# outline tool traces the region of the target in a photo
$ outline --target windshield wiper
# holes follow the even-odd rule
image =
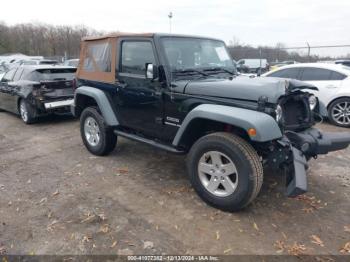
[[[228,70],[222,67],[215,67],[206,69],[202,70],[204,71],[213,71],[217,72],[222,71],[228,73],[232,75],[235,75],[235,73],[230,71],[231,70]]]
[[[204,76],[208,76],[210,75],[199,70],[193,69],[185,69],[183,70],[176,70],[172,72],[177,73],[183,74],[194,73],[198,73]]]

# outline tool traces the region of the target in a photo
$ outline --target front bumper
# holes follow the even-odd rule
[[[283,156],[284,162],[280,162],[285,168],[287,179],[287,190],[286,192],[287,196],[294,197],[307,191],[307,184],[306,171],[308,167],[307,162],[312,157],[316,158],[320,154],[326,154],[330,152],[344,149],[348,147],[350,143],[350,132],[334,133],[326,132],[322,132],[315,128],[311,128],[302,132],[293,132],[287,131],[280,143],[284,148],[278,152],[284,152],[285,156]]]

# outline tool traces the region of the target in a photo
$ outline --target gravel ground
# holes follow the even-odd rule
[[[309,193],[293,200],[284,197],[283,179],[277,175],[266,172],[262,190],[253,205],[239,213],[224,213],[208,206],[200,200],[192,189],[186,176],[184,156],[175,156],[139,143],[119,139],[117,149],[108,157],[96,157],[90,154],[82,144],[79,132],[79,122],[69,117],[57,117],[44,119],[37,124],[26,126],[14,115],[1,112],[0,120],[0,253],[13,254],[218,254],[345,254],[350,246],[350,218],[350,149],[330,154],[311,161],[309,173]],[[324,130],[342,130],[323,123],[320,128]]]

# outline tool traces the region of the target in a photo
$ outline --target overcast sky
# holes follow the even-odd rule
[[[0,21],[12,24],[27,22],[40,22],[59,25],[63,24],[74,25],[83,24],[98,30],[111,31],[144,32],[169,32],[169,23],[168,12],[173,11],[172,26],[172,33],[204,35],[223,39],[227,43],[235,37],[241,42],[255,46],[260,45],[274,45],[280,41],[288,46],[304,46],[307,41],[312,45],[350,44],[350,0],[334,0],[330,1],[314,0],[219,0],[215,1],[205,0],[196,1],[186,0],[174,0],[170,1],[160,0],[137,1],[133,0],[61,0],[57,1],[39,0],[30,1],[26,0],[6,0],[1,3]],[[322,54],[338,55],[350,53],[350,48],[322,50]],[[320,53],[320,50],[313,50],[314,53]]]

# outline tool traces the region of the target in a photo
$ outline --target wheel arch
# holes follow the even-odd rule
[[[102,90],[95,88],[87,86],[82,86],[75,90],[74,100],[74,104],[72,107],[72,111],[75,117],[79,117],[81,113],[86,107],[93,106],[97,106],[99,109],[106,122],[110,126],[115,126],[119,125],[119,122],[114,111],[106,94]]]
[[[338,97],[337,97],[331,100],[327,105],[327,110],[329,110],[331,104],[335,102],[336,100],[343,99],[345,98],[350,99],[350,95],[346,96],[348,95],[343,95]]]
[[[340,122],[339,116],[338,118],[335,118],[333,115],[332,105],[337,103],[336,102],[339,100],[345,99],[348,101],[350,100],[350,96],[346,96],[340,96],[332,100],[327,107],[327,117],[329,121],[333,124],[338,126],[345,127],[349,128],[350,126],[348,122],[345,122],[345,117],[343,117],[343,122]],[[346,118],[348,119],[347,116]]]
[[[17,96],[16,104],[17,114],[20,115],[20,104],[21,100],[23,100],[28,99],[26,97],[22,96]]]
[[[281,131],[276,121],[270,116],[264,113],[256,111],[245,109],[219,105],[203,104],[194,108],[186,117],[182,123],[173,141],[173,146],[179,146],[184,145],[189,148],[198,138],[212,131],[225,131],[234,133],[249,141],[264,142],[280,138],[282,135]],[[248,130],[252,128],[256,130],[256,136],[248,136]],[[196,131],[200,129],[200,133]]]
[[[189,150],[196,141],[200,138],[208,134],[216,132],[226,131],[237,135],[250,142],[251,140],[249,136],[246,131],[242,128],[234,125],[225,123],[218,121],[206,118],[201,118],[199,117],[192,120],[186,127],[179,141],[173,145],[184,147]],[[194,129],[197,132],[193,132]]]

